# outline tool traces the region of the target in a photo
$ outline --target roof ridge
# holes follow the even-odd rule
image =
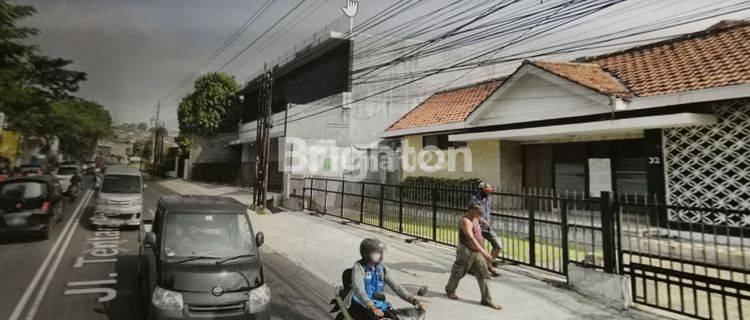
[[[564,61],[542,60],[526,60],[533,64],[540,63],[560,64],[575,65],[579,65],[602,68],[599,64],[598,64],[591,62],[578,62],[574,60],[572,61]]]
[[[744,20],[723,20],[705,29],[685,34],[677,35],[671,38],[641,45],[620,50],[597,55],[580,57],[573,60],[574,62],[587,63],[594,63],[593,61],[599,60],[625,54],[632,52],[644,50],[668,44],[677,43],[685,41],[689,41],[699,37],[705,37],[731,31],[739,28],[750,27],[750,21]]]
[[[466,89],[497,82],[501,82],[507,80],[509,76],[499,76],[501,77],[497,77],[488,79],[473,83],[467,84],[460,86],[440,90],[433,93],[433,95],[438,94],[456,91],[464,89]]]

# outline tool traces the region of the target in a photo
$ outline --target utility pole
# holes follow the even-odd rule
[[[159,121],[161,105],[161,101],[160,100],[157,104],[157,110],[154,124],[155,126],[154,136],[153,153],[153,164],[156,165],[158,160],[157,155],[156,148],[158,143],[159,135]]]
[[[273,77],[271,71],[267,71],[262,79],[259,91],[259,113],[256,137],[256,147],[258,156],[256,157],[257,175],[256,188],[258,191],[256,194],[256,205],[261,208],[265,209],[267,201],[267,193],[269,174],[270,144],[270,130],[272,126],[271,122],[273,97]]]

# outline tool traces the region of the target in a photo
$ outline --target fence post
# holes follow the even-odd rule
[[[303,186],[302,203],[302,210],[304,213],[305,209],[305,203],[307,182],[307,178],[304,178],[303,182]]]
[[[380,188],[379,205],[379,220],[378,225],[381,229],[383,226],[383,212],[384,192],[384,184],[380,184]]]
[[[438,191],[437,193],[437,188],[433,187],[432,190],[431,194],[432,206],[432,239],[433,241],[437,241],[437,198]]]
[[[341,189],[341,200],[340,205],[341,203],[341,208],[340,212],[341,218],[344,218],[344,201],[345,185],[346,181],[344,180],[342,180]]]
[[[361,184],[361,190],[360,207],[359,222],[362,223],[363,221],[364,206],[365,194],[365,182],[360,182]]]
[[[603,254],[604,270],[607,273],[616,273],[616,255],[614,239],[614,227],[610,194],[609,192],[603,191],[600,196],[601,206],[602,243]]]
[[[326,215],[327,213],[327,203],[328,181],[327,179],[323,181],[325,181],[324,192],[324,202],[323,211],[323,215]]]
[[[528,209],[529,223],[528,227],[529,229],[529,265],[533,267],[536,259],[535,254],[536,249],[535,246],[535,202],[533,198],[528,193],[524,196],[528,197],[526,203],[530,204]]]
[[[403,233],[403,196],[402,198],[403,190],[403,185],[399,185],[399,208],[398,219],[399,223],[398,227],[399,233]]]
[[[569,254],[568,229],[568,204],[567,199],[562,199],[560,203],[561,211],[561,235],[562,257],[562,270],[567,279],[568,274]]]

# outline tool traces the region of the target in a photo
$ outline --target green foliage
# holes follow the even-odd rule
[[[461,178],[457,179],[441,178],[420,176],[418,177],[408,177],[404,178],[402,184],[409,188],[404,188],[403,199],[410,202],[427,203],[431,202],[434,195],[438,204],[444,206],[462,206],[468,202],[468,197],[480,182],[479,178]]]
[[[175,141],[178,145],[181,152],[181,155],[185,157],[189,156],[192,146],[193,142],[191,138],[187,136],[181,134],[175,139]]]
[[[49,133],[54,135],[59,138],[60,144],[60,151],[67,155],[77,159],[84,159],[90,157],[96,149],[97,141],[110,135],[112,131],[112,119],[108,111],[101,105],[95,102],[79,99],[67,99],[54,102],[52,105],[52,110],[48,125]]]
[[[141,161],[144,162],[148,161],[153,155],[153,140],[149,139],[144,139],[135,142],[133,146],[133,154],[141,158]]]
[[[8,124],[11,129],[27,136],[46,137],[49,133],[49,118],[53,116],[52,103],[57,100],[71,98],[71,93],[78,91],[78,83],[86,79],[85,73],[64,69],[72,61],[40,55],[37,47],[29,43],[31,38],[39,33],[37,29],[21,26],[22,21],[35,13],[35,9],[31,6],[19,5],[6,0],[0,0],[0,93],[0,111],[5,113]]]
[[[477,178],[459,178],[455,179],[447,178],[439,178],[433,177],[419,176],[417,177],[407,177],[403,179],[403,184],[407,186],[433,186],[445,189],[450,189],[473,190],[482,181]]]
[[[222,129],[235,129],[239,121],[235,114],[239,101],[237,94],[239,86],[233,76],[219,72],[214,72],[202,76],[195,81],[194,92],[183,99],[179,105],[178,116],[180,132],[186,134],[195,134],[203,136],[213,136]]]
[[[142,122],[137,125],[137,129],[142,131],[146,131],[148,130],[148,126],[147,123]]]
[[[150,176],[153,178],[166,178],[167,176],[167,171],[169,171],[168,163],[163,161],[160,165],[156,165],[150,162],[147,162],[145,168],[145,172]]]

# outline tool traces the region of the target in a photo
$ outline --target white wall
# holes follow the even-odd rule
[[[476,126],[483,126],[553,119],[603,113],[612,111],[610,106],[593,100],[560,85],[556,84],[532,74],[527,74],[508,86],[504,92],[499,91],[488,100],[488,107],[476,121]]]

